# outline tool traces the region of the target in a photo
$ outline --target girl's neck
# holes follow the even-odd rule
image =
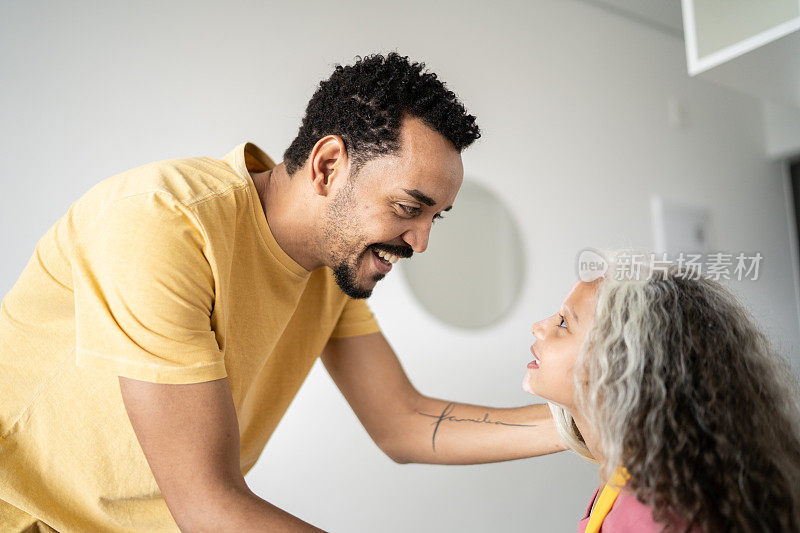
[[[598,462],[602,462],[602,450],[601,450],[599,437],[594,429],[587,421],[583,414],[575,410],[571,410],[570,412],[581,435],[589,450],[592,455]]]

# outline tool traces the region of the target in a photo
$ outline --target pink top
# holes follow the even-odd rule
[[[634,494],[628,491],[621,490],[601,525],[600,531],[608,533],[623,533],[627,532],[646,533],[657,533],[662,531],[663,524],[656,522],[653,518],[651,509],[639,501]],[[603,486],[602,485],[596,489],[583,517],[578,524],[578,533],[584,533],[588,523],[593,504]]]

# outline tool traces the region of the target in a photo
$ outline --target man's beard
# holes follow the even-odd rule
[[[339,192],[326,213],[325,232],[325,245],[330,251],[334,264],[332,268],[337,284],[343,293],[354,299],[367,299],[373,291],[358,284],[358,269],[360,260],[369,261],[372,257],[366,257],[365,254],[372,254],[371,248],[366,248],[362,254],[353,258],[348,252],[348,237],[356,233],[357,223],[353,220],[354,188],[352,182],[348,182],[343,189]],[[372,281],[376,282],[384,278],[384,274],[377,273],[372,277]]]
[[[341,290],[350,297],[356,299],[365,299],[372,295],[372,289],[367,289],[357,284],[357,265],[350,265],[347,259],[338,263],[333,269],[336,281]],[[386,275],[378,273],[373,276],[372,280],[376,282],[384,278]],[[368,254],[372,253],[370,249],[366,249]]]

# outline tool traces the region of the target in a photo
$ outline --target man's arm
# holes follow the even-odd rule
[[[394,352],[380,332],[354,337],[330,339],[321,357],[323,364],[372,439],[389,457],[400,463],[471,464],[503,461],[547,454],[567,449],[556,430],[549,408],[544,404],[512,408],[492,408],[431,398],[421,395],[410,382]]]
[[[192,384],[157,384],[119,376],[122,397],[134,430],[169,509],[180,529],[189,532],[208,532],[231,531],[254,532],[276,531],[299,532],[322,531],[258,497],[248,488],[240,469],[239,431],[235,408],[227,378]]]

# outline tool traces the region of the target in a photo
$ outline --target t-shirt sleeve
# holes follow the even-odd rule
[[[81,231],[70,253],[73,281],[76,328],[76,364],[140,380],[159,383],[194,383],[227,377],[227,372],[210,318],[215,299],[215,285],[211,266],[205,254],[205,232],[189,210],[166,192],[150,192],[119,199],[103,208],[97,218]]]
[[[337,323],[331,335],[331,338],[339,338],[356,336],[379,332],[380,328],[365,299],[354,299],[348,297],[345,305]]]

